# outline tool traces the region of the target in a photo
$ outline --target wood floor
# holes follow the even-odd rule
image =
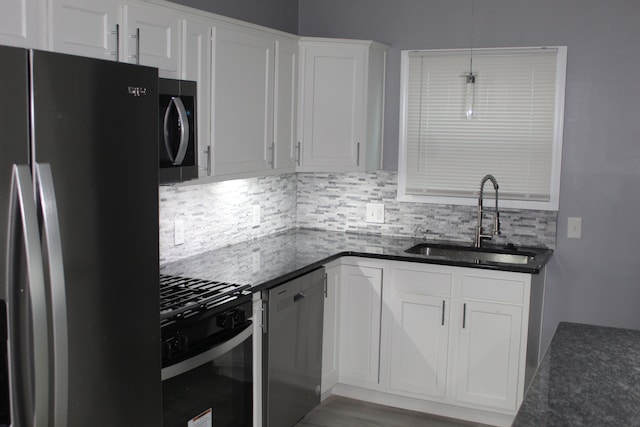
[[[384,406],[336,396],[330,396],[293,427],[418,427],[480,427],[484,425],[480,424],[457,420]]]

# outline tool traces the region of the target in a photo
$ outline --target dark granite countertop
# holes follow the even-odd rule
[[[161,273],[211,280],[252,285],[256,291],[269,288],[285,282],[313,270],[326,263],[342,256],[353,256],[450,265],[537,274],[549,260],[553,251],[548,249],[526,248],[537,253],[535,265],[502,265],[488,262],[472,263],[427,257],[405,253],[405,250],[426,240],[422,239],[304,229],[291,229],[279,233],[210,251],[161,266]]]
[[[522,405],[513,424],[514,427],[603,426],[640,426],[640,331],[562,322],[559,326],[526,394]]]

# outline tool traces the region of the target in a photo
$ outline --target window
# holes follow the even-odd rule
[[[490,172],[499,182],[501,207],[558,210],[566,61],[566,47],[457,50],[402,51],[402,88],[398,199],[402,201],[471,205],[476,203],[480,180]],[[475,78],[474,88],[470,88],[467,77],[471,71]],[[469,104],[474,108],[471,117],[466,114]]]

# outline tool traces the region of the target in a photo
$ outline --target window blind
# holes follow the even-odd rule
[[[406,125],[405,194],[415,195],[462,197],[476,197],[481,177],[490,172],[499,182],[501,199],[550,201],[556,113],[556,82],[557,48],[529,48],[524,49],[502,49],[474,50],[472,71],[475,76],[474,107],[473,118],[467,119],[465,112],[467,93],[465,76],[470,72],[470,51],[409,51],[406,102]]]

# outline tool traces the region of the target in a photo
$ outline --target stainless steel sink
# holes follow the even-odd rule
[[[423,256],[463,262],[479,263],[513,264],[524,265],[529,264],[535,260],[536,254],[515,249],[511,250],[504,249],[478,248],[470,246],[445,245],[439,244],[421,243],[410,248],[404,252]]]

